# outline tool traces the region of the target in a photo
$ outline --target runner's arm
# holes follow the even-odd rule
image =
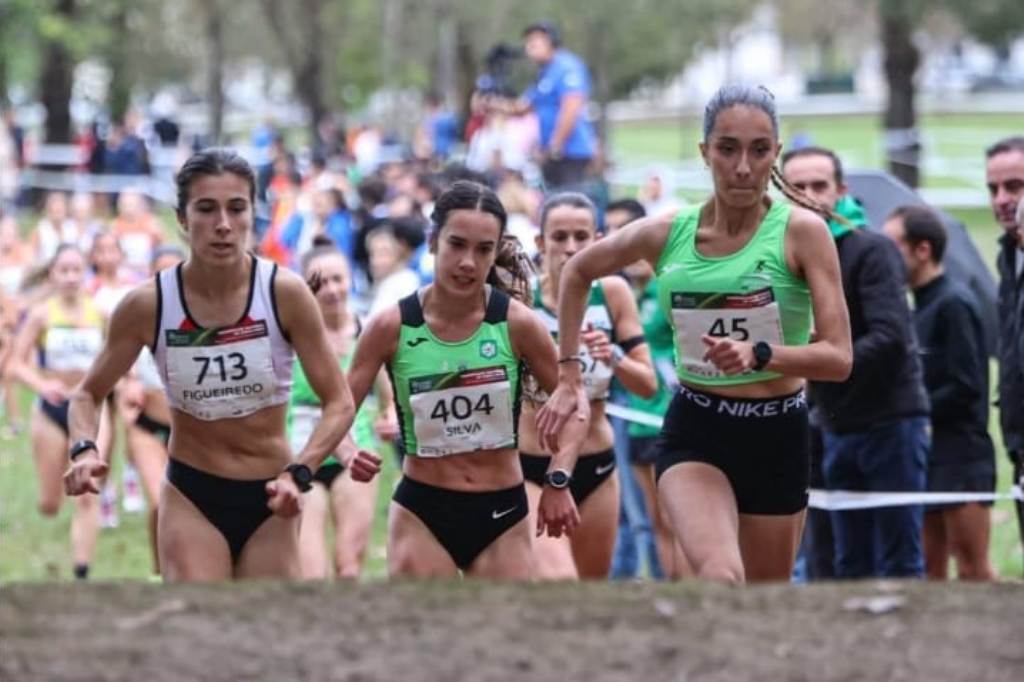
[[[358,409],[373,386],[385,365],[395,355],[400,327],[400,315],[398,306],[394,305],[387,308],[371,318],[359,336],[348,374],[348,380],[352,393],[354,404]]]
[[[25,322],[14,336],[10,359],[8,364],[7,373],[9,377],[23,384],[36,394],[43,395],[47,392],[47,382],[31,361],[31,354],[33,346],[37,343],[45,325],[45,311],[38,306],[30,312]]]
[[[610,275],[639,260],[645,260],[655,267],[667,240],[673,219],[670,214],[636,221],[587,247],[569,259],[562,269],[558,312],[560,352],[558,368],[559,386],[537,416],[537,424],[542,443],[549,444],[557,441],[558,434],[576,409],[576,397],[583,389],[580,363],[565,360],[575,356],[580,343],[580,331],[585,311],[587,295],[592,282],[598,278]]]
[[[550,334],[536,314],[523,304],[512,300],[509,311],[509,330],[515,352],[524,360],[530,371],[536,378],[541,389],[552,394],[558,385],[557,351]],[[568,421],[560,439],[556,438],[543,444],[552,455],[549,470],[562,469],[572,472],[589,429],[590,405],[581,382],[575,399],[577,405],[576,418]]]
[[[350,391],[329,344],[319,308],[313,295],[302,280],[291,272],[279,271],[275,284],[282,321],[311,386],[322,403],[321,418],[307,442],[295,460],[315,471],[329,454],[333,453],[353,423],[354,411]]]
[[[787,231],[787,240],[793,240],[795,259],[810,290],[816,334],[814,342],[803,346],[773,346],[772,360],[764,367],[768,371],[820,381],[844,381],[850,374],[853,356],[848,313],[843,292],[841,275],[836,246],[824,222],[809,211],[796,208]]]
[[[71,395],[69,409],[69,442],[73,444],[81,440],[96,440],[104,401],[120,378],[130,370],[142,348],[153,339],[147,336],[155,328],[156,296],[154,285],[144,285],[130,292],[118,305],[111,316],[109,330],[102,347],[83,380]],[[70,496],[99,491],[99,479],[106,474],[107,466],[98,450],[87,450],[74,460],[64,477],[65,490]]]
[[[652,398],[657,391],[658,383],[647,342],[642,340],[644,332],[639,319],[639,313],[633,293],[626,281],[620,277],[608,277],[601,282],[612,313],[616,337],[620,342],[628,340],[635,344],[626,353],[614,368],[614,375],[629,392],[644,398]]]

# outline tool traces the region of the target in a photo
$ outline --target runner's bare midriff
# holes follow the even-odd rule
[[[240,480],[250,480],[276,477],[292,459],[285,433],[286,404],[267,408],[245,417],[207,421],[197,419],[177,410],[171,412],[171,436],[169,451],[171,457],[207,473]]]
[[[437,458],[406,456],[404,462],[403,473],[416,481],[441,488],[467,492],[480,492],[506,489],[519,484],[524,480],[517,450],[512,448],[503,448],[463,453]]]

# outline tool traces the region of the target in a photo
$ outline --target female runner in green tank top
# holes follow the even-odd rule
[[[376,480],[366,483],[355,481],[344,465],[359,447],[374,453],[380,452],[380,440],[391,440],[397,432],[390,387],[385,373],[378,375],[376,400],[366,401],[356,415],[348,437],[338,447],[339,456],[331,454],[314,474],[312,489],[306,494],[302,510],[299,543],[302,577],[308,579],[322,579],[332,575],[345,579],[357,579],[363,568],[373,520],[378,487]],[[347,259],[333,243],[319,244],[314,240],[314,247],[302,257],[302,273],[317,299],[331,346],[338,356],[341,369],[348,372],[359,331],[359,319],[348,309],[348,297],[351,279]],[[321,401],[310,385],[300,362],[296,360],[287,422],[290,443],[297,452],[307,440],[321,417]],[[334,560],[329,562],[325,533],[329,518],[334,520]]]
[[[592,281],[643,258],[655,268],[661,305],[674,328],[677,372],[681,385],[667,413],[657,448],[658,493],[687,559],[699,577],[737,583],[749,580],[787,580],[791,572],[806,509],[809,472],[809,437],[804,380],[843,381],[849,374],[852,362],[850,334],[835,245],[821,216],[768,196],[767,185],[773,179],[790,200],[799,200],[800,194],[784,184],[774,166],[781,148],[773,98],[764,88],[723,87],[706,106],[701,154],[713,174],[714,196],[705,203],[674,216],[643,219],[575,256],[563,269],[559,312],[561,355],[566,358],[576,352],[586,293]],[[553,437],[574,409],[582,380],[577,363],[560,363],[559,386],[537,419],[544,438]],[[811,311],[817,336],[810,343]]]
[[[459,573],[482,578],[529,579],[534,573],[527,500],[518,453],[517,421],[524,363],[543,390],[554,390],[557,378],[557,351],[547,330],[530,308],[501,291],[510,287],[497,273],[496,264],[510,271],[514,285],[525,284],[524,255],[516,240],[504,236],[508,216],[492,190],[473,182],[458,181],[438,199],[435,208],[430,246],[435,258],[435,282],[371,318],[359,340],[350,375],[356,405],[366,396],[381,366],[387,366],[394,390],[404,451],[403,477],[395,493],[389,516],[388,561],[391,576],[450,577]],[[555,448],[555,465],[571,470],[588,426],[589,406],[580,387],[579,404],[561,437],[562,449]],[[537,532],[564,533],[575,527],[579,518],[568,492],[550,499],[539,515]],[[376,474],[380,460],[361,450],[351,464],[354,478],[365,480]]]
[[[609,576],[620,514],[618,479],[615,475],[614,434],[604,411],[612,379],[616,379],[629,391],[651,398],[658,385],[632,293],[625,279],[615,276],[601,279],[591,286],[582,332],[583,383],[591,405],[591,422],[574,469],[562,472],[582,520],[571,536],[539,537],[534,545],[539,579],[603,579]],[[596,208],[584,194],[566,191],[549,197],[541,210],[541,232],[536,241],[542,257],[542,269],[534,295],[534,309],[552,335],[557,336],[558,322],[556,315],[559,276],[565,261],[597,240]],[[556,494],[559,479],[550,457],[540,442],[535,423],[537,406],[528,398],[520,419],[520,448],[531,511],[537,511],[543,494]]]

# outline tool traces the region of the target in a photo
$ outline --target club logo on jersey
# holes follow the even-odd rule
[[[496,357],[498,351],[497,344],[494,340],[484,340],[480,342],[479,350],[481,358],[490,359]]]

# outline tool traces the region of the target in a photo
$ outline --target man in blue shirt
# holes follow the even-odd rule
[[[537,79],[524,94],[521,107],[532,108],[539,120],[543,176],[549,192],[580,185],[584,179],[587,167],[595,153],[595,134],[586,114],[587,102],[590,91],[590,79],[586,66],[578,56],[561,47],[557,29],[550,22],[537,22],[527,27],[523,33],[525,53],[529,59],[538,65]]]

